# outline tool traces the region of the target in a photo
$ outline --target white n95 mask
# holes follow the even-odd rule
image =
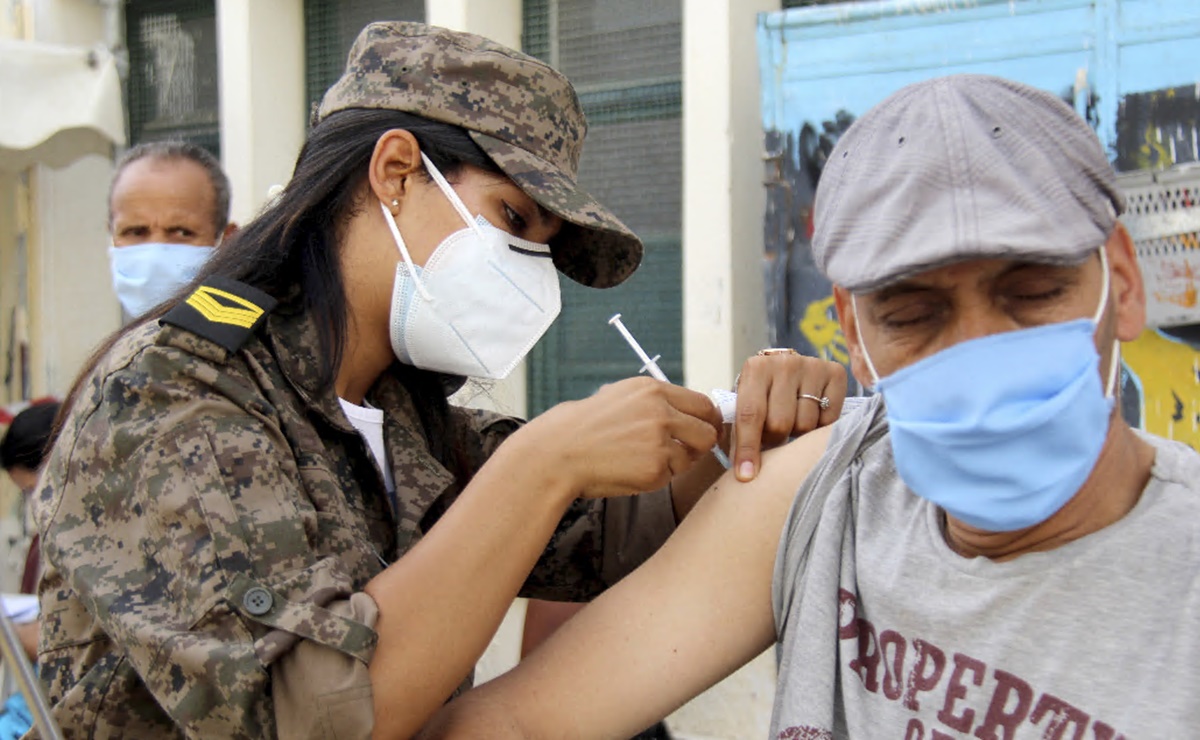
[[[468,226],[443,239],[422,268],[414,265],[391,212],[381,203],[383,214],[401,255],[394,280],[389,327],[392,350],[400,361],[427,370],[456,375],[494,379],[504,379],[526,355],[558,315],[561,305],[559,282],[549,246],[520,239],[490,224],[482,215],[473,219],[463,203],[431,161],[421,154],[430,175]]]

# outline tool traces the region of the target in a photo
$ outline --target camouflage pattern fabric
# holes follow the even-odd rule
[[[539,60],[475,35],[409,22],[384,22],[367,25],[352,46],[344,75],[327,91],[316,113],[316,121],[349,108],[395,109],[464,128],[510,178],[540,205],[568,222],[551,246],[557,268],[581,284],[602,288],[619,284],[637,269],[644,249],[640,240],[604,206],[577,185],[578,165],[587,125],[574,89],[563,75]]]
[[[385,412],[385,438],[397,489],[398,512],[393,515],[379,470],[361,437],[346,419],[332,390],[317,387],[310,348],[317,346],[312,318],[285,305],[269,317],[265,331],[235,353],[178,327],[147,324],[128,333],[98,365],[75,405],[50,458],[34,507],[48,565],[41,586],[42,627],[39,666],[55,716],[68,737],[147,737],[268,738],[277,736],[270,682],[272,664],[302,639],[330,647],[365,663],[371,659],[376,637],[372,629],[325,608],[361,591],[367,581],[413,546],[454,499],[462,487],[432,454],[407,391],[390,372],[379,380],[368,397]],[[530,595],[563,599],[588,597],[603,589],[611,553],[653,549],[625,539],[609,519],[640,520],[639,531],[656,528],[654,547],[671,531],[660,515],[638,514],[639,507],[670,511],[670,499],[660,493],[608,507],[602,503],[578,504],[563,521],[527,584]],[[453,427],[466,443],[471,465],[480,466],[519,422],[480,412],[454,411]]]

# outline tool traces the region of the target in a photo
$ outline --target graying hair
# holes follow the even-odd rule
[[[110,184],[108,199],[108,215],[110,228],[113,220],[112,205],[113,189],[125,169],[134,162],[147,158],[158,160],[190,160],[201,166],[207,173],[213,189],[215,205],[212,216],[215,236],[219,237],[228,225],[230,218],[231,197],[229,180],[216,157],[200,146],[180,140],[168,140],[142,143],[126,151],[117,162],[116,169]]]

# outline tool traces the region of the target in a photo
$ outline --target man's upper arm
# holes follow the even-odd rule
[[[434,737],[466,737],[486,726],[494,735],[497,727],[513,724],[512,737],[592,737],[632,735],[730,673],[770,645],[775,637],[771,597],[771,580],[779,536],[796,490],[827,445],[829,433],[825,428],[766,455],[761,474],[749,483],[738,483],[731,474],[720,478],[656,555],[582,611],[514,671],[452,703]]]

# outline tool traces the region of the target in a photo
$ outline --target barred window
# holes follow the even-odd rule
[[[214,0],[131,0],[126,9],[126,36],[130,60],[127,88],[131,144],[169,139],[182,139],[204,147],[219,158],[220,150],[216,16]]]

